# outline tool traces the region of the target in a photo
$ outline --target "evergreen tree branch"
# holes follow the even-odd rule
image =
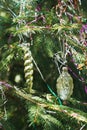
[[[15,90],[14,92],[18,95],[27,100],[33,103],[48,109],[51,110],[53,110],[61,113],[62,114],[63,114],[69,117],[77,120],[79,122],[77,123],[82,122],[83,122],[87,123],[87,114],[83,112],[76,109],[72,110],[74,109],[66,106],[62,106],[49,103],[48,102],[39,100],[38,102],[38,98],[37,100],[36,96],[33,96],[29,94],[27,94],[23,92],[15,87],[14,91]]]
[[[31,121],[30,126],[34,124],[38,125],[42,125],[44,129],[45,130],[46,129],[47,130],[51,129],[54,130],[60,127],[62,128],[62,124],[60,120],[59,118],[59,120],[55,117],[54,116],[47,113],[45,109],[46,108],[44,108],[41,106],[36,105],[31,103],[26,104],[28,105],[28,113],[29,121],[30,123]]]
[[[69,101],[75,105],[77,105],[77,104],[81,106],[87,106],[87,102],[84,102],[78,101],[72,98],[70,98]]]

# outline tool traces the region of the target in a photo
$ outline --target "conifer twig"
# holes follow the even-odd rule
[[[27,94],[23,92],[18,89],[15,89],[15,93],[25,99],[33,103],[48,109],[51,110],[55,110],[53,111],[59,112],[69,117],[77,120],[79,122],[77,123],[82,122],[83,122],[87,123],[87,114],[78,110],[79,109],[74,109],[74,110],[71,108],[66,106],[62,106],[53,104],[49,104],[48,102],[38,101],[38,99],[29,94]]]
[[[78,101],[72,98],[69,99],[69,100],[72,104],[77,105],[77,104],[83,106],[87,106],[87,102],[84,102]]]

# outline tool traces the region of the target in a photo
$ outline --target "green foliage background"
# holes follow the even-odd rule
[[[0,125],[1,129],[8,130],[30,130],[28,129],[34,130],[38,129],[39,130],[43,129],[44,130],[79,130],[82,128],[85,130],[87,129],[87,94],[85,91],[85,87],[87,84],[87,47],[81,42],[80,35],[80,31],[82,26],[86,24],[87,20],[86,12],[87,8],[86,0],[82,0],[81,3],[77,0],[73,0],[73,2],[70,0],[49,0],[51,1],[43,0],[1,0],[0,3],[0,91],[1,89],[0,96],[1,96],[0,103]],[[59,58],[57,62],[60,68],[61,65],[60,60],[63,64],[65,60],[67,63],[62,65],[64,66],[68,65],[69,68],[71,68],[72,72],[69,69],[69,73],[70,73],[74,81],[74,88],[72,97],[68,102],[68,104],[64,105],[60,105],[53,93],[56,93],[56,81],[59,76],[58,66],[57,68],[54,61],[54,54],[58,54]],[[37,68],[34,64],[33,85],[33,89],[36,90],[34,94],[28,92],[26,88],[30,87],[26,85],[26,81],[24,69],[24,60],[25,62],[23,50],[21,46],[24,43],[26,46],[26,43],[31,43],[29,47],[33,57],[38,66]],[[69,54],[71,51],[72,56],[68,55],[68,53],[63,49],[65,42],[69,48]],[[38,71],[38,67],[43,75],[45,77],[46,83],[45,83]],[[76,64],[82,66],[79,70],[75,65]],[[51,87],[52,91],[49,91],[47,84]],[[16,76],[20,76],[18,81],[15,80]],[[83,31],[84,35],[83,39],[87,38],[85,33]],[[59,7],[59,3],[63,10],[61,14],[61,8]],[[67,53],[66,59],[64,59],[64,55]],[[12,88],[8,88],[8,84],[12,86]],[[80,81],[81,78],[83,78],[84,82]],[[62,1],[63,5],[59,2]],[[68,13],[71,17],[67,16]],[[74,59],[74,62],[71,61]]]

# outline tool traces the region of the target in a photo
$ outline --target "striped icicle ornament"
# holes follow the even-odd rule
[[[32,90],[33,82],[33,60],[32,55],[30,49],[26,46],[23,47],[24,53],[24,71],[25,75],[26,83],[28,87],[27,87],[29,92],[33,91]]]

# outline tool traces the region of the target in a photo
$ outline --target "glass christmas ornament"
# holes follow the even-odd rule
[[[57,90],[57,93],[60,98],[60,99],[64,100],[68,100],[70,97],[72,95],[74,86],[72,77],[71,76],[68,72],[68,68],[67,67],[63,67],[62,69],[62,73],[60,75],[57,80],[56,86]]]
[[[22,45],[21,46],[24,52],[24,58],[23,56],[24,62],[24,70],[25,78],[27,86],[28,93],[29,91],[31,93],[32,92],[33,80],[33,59],[30,49],[27,45],[26,43],[22,43]]]

